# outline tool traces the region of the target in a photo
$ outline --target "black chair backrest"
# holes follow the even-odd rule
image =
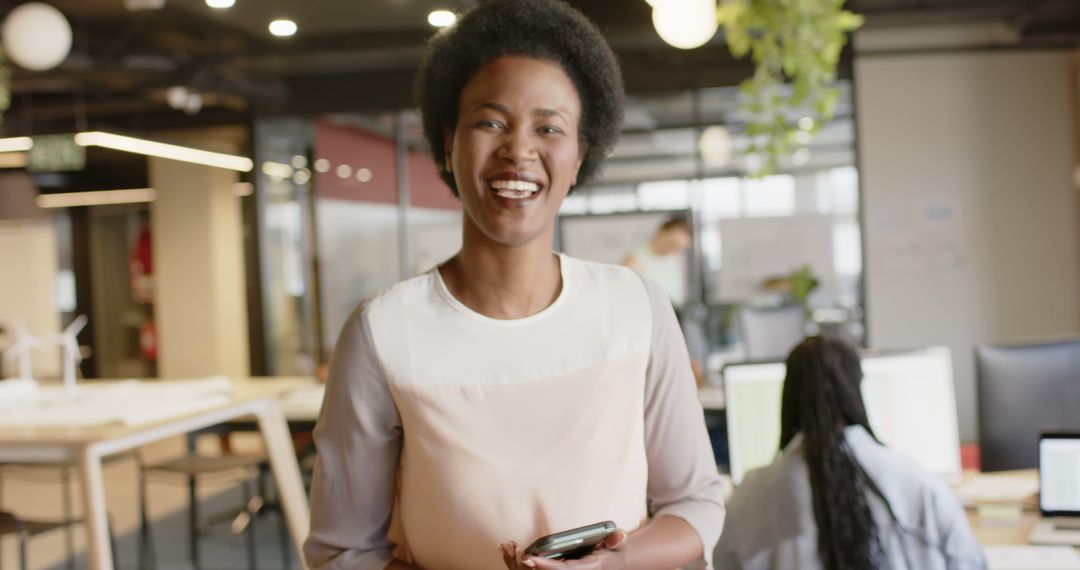
[[[1062,341],[1006,346],[984,345],[976,348],[981,460],[983,471],[1036,468],[1039,433],[1044,430],[1080,428],[1080,339]]]

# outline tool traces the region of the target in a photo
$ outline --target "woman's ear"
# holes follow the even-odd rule
[[[589,145],[583,140],[578,140],[578,162],[573,163],[573,176],[571,177],[570,188],[578,186],[578,173],[581,172],[581,163],[585,161],[585,152],[589,150]]]
[[[573,172],[571,187],[577,186],[578,180],[578,175],[584,159],[585,154],[585,150],[583,148],[579,154],[579,157],[575,164]]]

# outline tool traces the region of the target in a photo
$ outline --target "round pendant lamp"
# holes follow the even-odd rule
[[[9,13],[4,21],[2,29],[2,41],[5,52],[12,62],[27,70],[40,71],[51,69],[59,64],[67,57],[72,45],[72,30],[70,24],[61,12],[51,5],[41,2],[28,2],[18,6]]]

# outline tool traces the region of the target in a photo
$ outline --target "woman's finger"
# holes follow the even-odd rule
[[[618,529],[613,533],[600,542],[594,550],[601,550],[614,549],[626,539],[626,534],[622,529]]]
[[[528,563],[532,564],[531,568],[535,570],[564,570],[568,567],[567,563],[553,559],[548,559],[530,555],[524,558],[523,563]]]
[[[499,547],[504,563],[509,570],[517,570],[519,567],[517,562],[516,547],[511,543],[501,543]]]

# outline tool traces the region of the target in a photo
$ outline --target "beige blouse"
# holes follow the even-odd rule
[[[706,553],[711,553],[725,519],[721,484],[713,461],[685,345],[666,294],[627,268],[560,257],[563,289],[551,307],[522,320],[495,320],[471,311],[451,295],[436,270],[400,283],[359,308],[345,325],[336,349],[324,403],[315,434],[318,456],[311,496],[312,528],[303,552],[311,568],[382,568],[395,556],[428,569],[504,569],[497,545],[510,539],[524,545],[545,534],[610,519],[629,532],[647,523],[649,513],[680,516],[698,531]]]

